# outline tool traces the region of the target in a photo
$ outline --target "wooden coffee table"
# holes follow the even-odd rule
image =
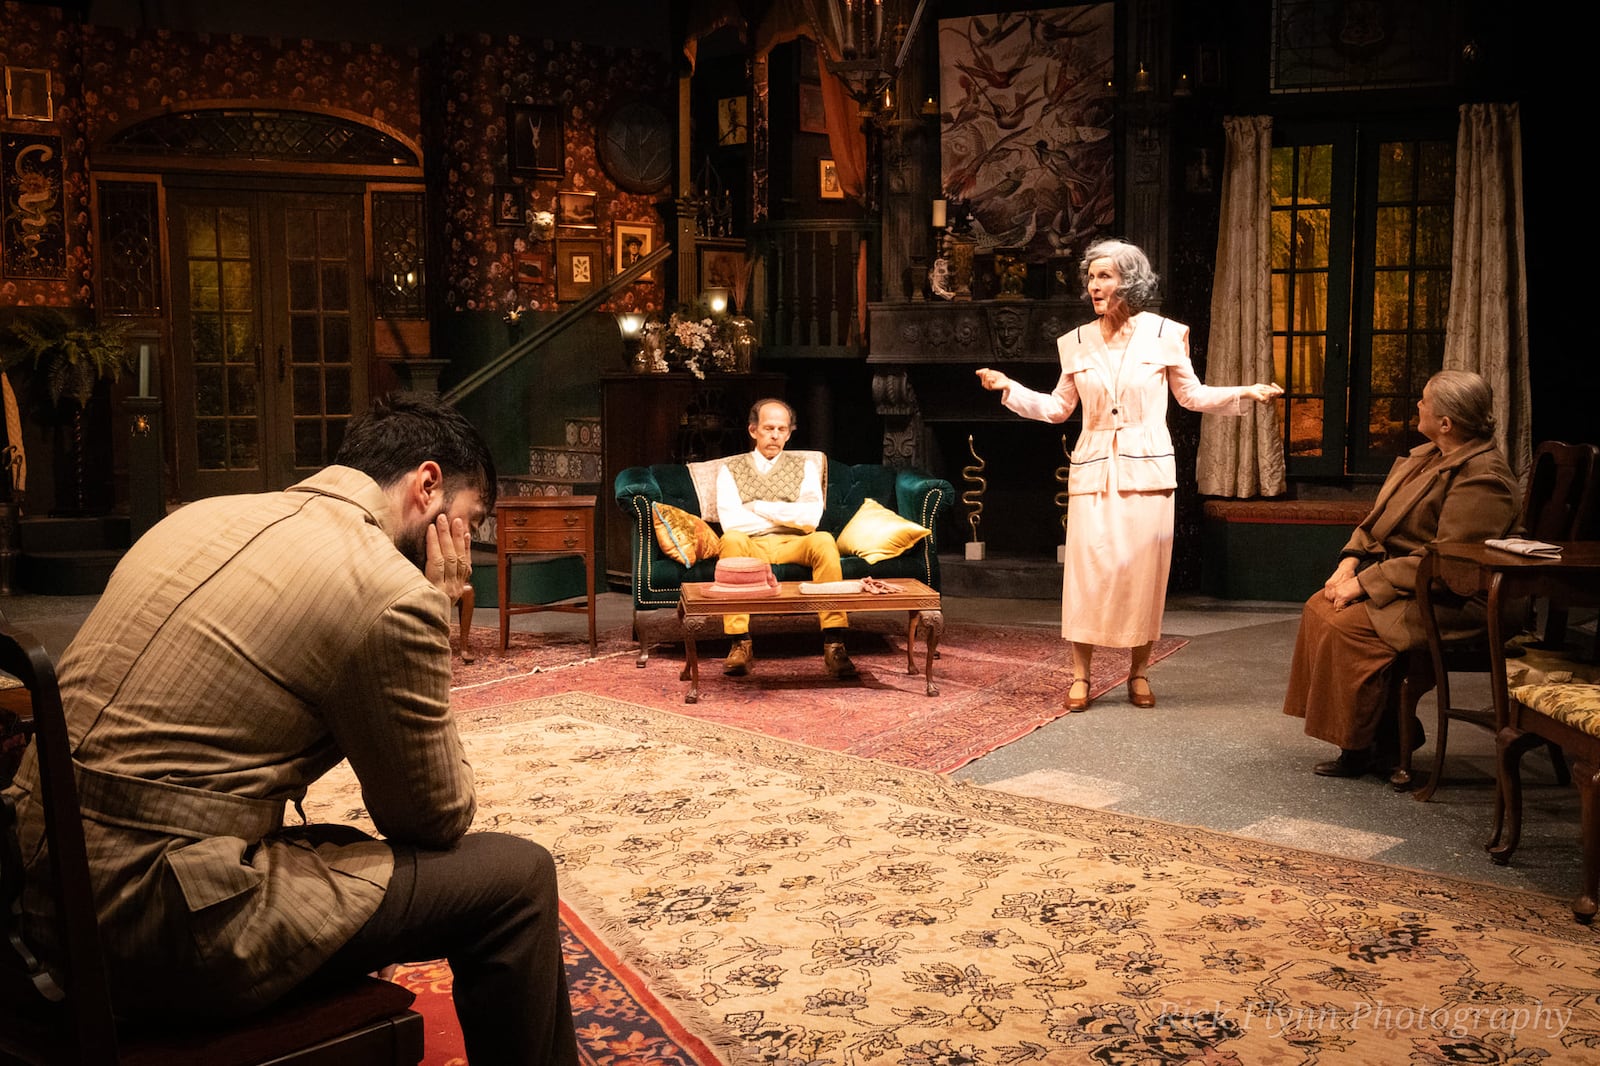
[[[800,582],[780,582],[777,593],[757,596],[738,597],[706,594],[711,583],[685,583],[680,588],[679,616],[684,630],[686,661],[679,678],[690,683],[684,702],[697,704],[699,696],[699,666],[696,645],[697,638],[722,636],[721,617],[730,614],[805,614],[829,611],[852,612],[907,611],[907,674],[915,674],[914,643],[919,627],[925,632],[926,650],[924,670],[927,696],[939,694],[932,678],[932,667],[944,626],[939,593],[918,580],[897,578],[888,582],[900,591],[882,594],[866,593],[811,595],[800,592]]]

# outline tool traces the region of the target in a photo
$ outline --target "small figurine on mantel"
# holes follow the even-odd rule
[[[934,260],[929,275],[929,284],[930,290],[934,296],[947,300],[953,299],[954,293],[950,286],[950,275],[949,260],[942,256]]]
[[[1011,252],[997,252],[995,256],[994,268],[998,284],[998,292],[996,298],[1000,300],[1023,300],[1025,295],[1024,291],[1027,277],[1027,263]]]
[[[969,435],[969,451],[976,462],[963,468],[963,480],[973,484],[977,487],[964,492],[961,499],[969,506],[968,522],[971,528],[971,541],[965,545],[965,559],[969,561],[982,561],[986,559],[986,543],[978,539],[978,529],[984,504],[982,498],[986,488],[986,480],[981,475],[986,468],[986,462],[975,452],[973,436]]]

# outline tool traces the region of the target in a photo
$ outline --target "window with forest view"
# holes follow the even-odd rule
[[[1396,457],[1417,444],[1416,403],[1426,379],[1441,367],[1449,292],[1454,164],[1454,136],[1448,122],[1427,128],[1286,125],[1277,131],[1272,157],[1272,296],[1275,381],[1286,390],[1279,402],[1291,476],[1383,475]]]

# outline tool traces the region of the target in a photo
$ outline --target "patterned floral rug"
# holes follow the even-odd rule
[[[1600,938],[1573,922],[1565,901],[986,790],[941,776],[825,751],[596,696],[573,692],[507,711],[507,724],[465,734],[479,778],[479,825],[540,839],[560,860],[565,898],[695,1031],[722,1046],[726,1061],[814,1066],[989,1066],[1020,1063],[1525,1063],[1591,1062],[1600,1041]],[[350,777],[329,775],[307,801],[313,818],[359,815],[359,793]]]
[[[923,769],[948,773],[1062,716],[1071,655],[1055,629],[955,623],[947,626],[933,670],[938,696],[928,697],[922,671],[924,647],[918,642],[915,674],[908,674],[904,633],[853,632],[849,647],[861,677],[848,683],[831,680],[823,672],[817,634],[757,636],[755,662],[748,677],[727,679],[720,671],[725,639],[701,647],[701,695],[698,704],[683,703],[687,683],[678,679],[684,662],[682,646],[659,646],[643,670],[635,667],[634,645],[617,632],[604,635],[597,658],[587,660],[587,642],[516,633],[505,657],[479,636],[475,663],[454,662],[452,706],[469,728],[504,722],[508,706],[572,690],[602,693],[623,700],[828,749]],[[1091,693],[1108,696],[1088,713],[1134,713],[1116,688],[1126,680],[1130,653],[1125,649],[1100,649],[1093,662]],[[1156,642],[1151,661],[1158,662],[1184,646],[1186,640],[1168,637]]]

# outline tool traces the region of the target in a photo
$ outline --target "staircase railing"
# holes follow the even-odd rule
[[[456,404],[529,354],[569,328],[586,314],[637,280],[671,256],[673,250],[670,245],[665,245],[646,255],[562,313],[542,325],[445,392],[441,398],[447,404]]]
[[[863,221],[808,220],[764,223],[751,229],[752,252],[763,265],[764,283],[760,283],[763,314],[762,353],[764,357],[856,358],[864,351],[858,278],[864,247],[870,263],[873,226]]]

